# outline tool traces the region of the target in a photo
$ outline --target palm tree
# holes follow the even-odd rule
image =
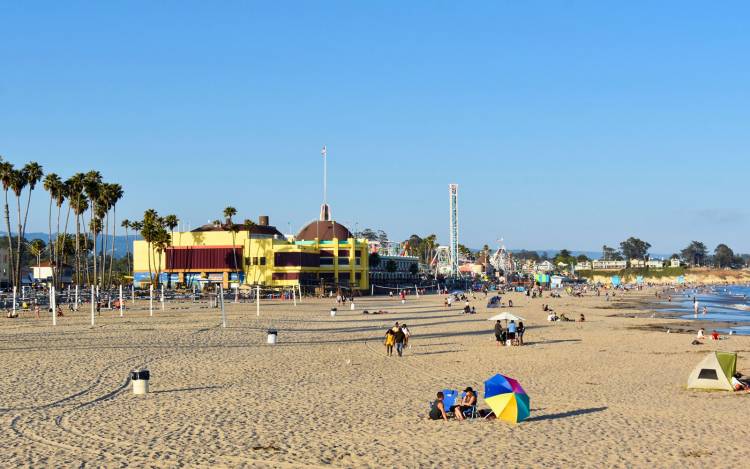
[[[40,239],[33,239],[29,244],[29,249],[31,254],[35,256],[37,260],[38,274],[41,274],[41,256],[46,248],[44,241]]]
[[[88,204],[83,195],[85,174],[81,173],[76,173],[65,182],[69,202],[69,206],[74,212],[76,224],[75,251],[76,284],[81,284],[81,279],[80,272],[81,268],[80,257],[80,221],[82,216],[88,208]]]
[[[110,204],[111,202],[113,220],[112,224],[113,228],[110,259],[109,264],[108,282],[107,285],[110,285],[112,281],[112,271],[115,252],[116,228],[116,205],[123,198],[124,193],[121,184],[114,183],[109,185],[110,193]]]
[[[130,255],[129,234],[128,230],[131,226],[131,223],[128,218],[121,221],[121,227],[125,228],[126,240],[126,260],[128,269],[128,273],[132,276],[132,270],[130,260]]]
[[[89,223],[90,227],[96,226],[94,223],[94,212],[102,207],[98,207],[97,201],[101,190],[102,179],[101,174],[97,171],[90,171],[84,175],[84,191],[89,200],[90,221]],[[94,282],[98,282],[97,269],[97,238],[94,234],[93,239],[93,278]],[[86,270],[88,274],[88,265]]]
[[[54,173],[48,173],[44,179],[43,188],[49,193],[50,197],[48,216],[48,240],[52,241],[52,209],[54,201],[58,198],[58,193],[62,187],[62,181],[58,175]],[[53,262],[53,252],[51,248],[49,251],[49,260],[52,265]]]
[[[56,201],[57,209],[57,236],[59,239],[60,233],[60,223],[62,206],[69,195],[70,189],[68,182],[61,182]],[[64,256],[63,250],[67,248],[64,243],[59,245],[56,243],[54,247],[55,249],[55,255],[56,263],[60,264],[59,259]],[[63,240],[68,243],[70,242],[67,235],[69,218],[70,219],[71,205],[69,202],[66,217],[63,233]],[[57,281],[59,284],[60,269],[56,268],[57,277]]]
[[[227,206],[223,211],[223,214],[226,220],[226,224],[228,228],[232,234],[232,250],[234,266],[234,271],[237,275],[238,266],[236,252],[236,246],[235,248],[236,240],[237,228],[232,221],[232,217],[237,214],[237,209],[231,206]]]
[[[29,162],[24,167],[22,171],[25,173],[25,177],[29,188],[28,197],[26,203],[22,234],[25,235],[31,199],[31,195],[37,184],[42,178],[44,174],[42,166],[35,162]]]
[[[171,238],[169,233],[164,225],[164,221],[163,218],[159,218],[159,223],[157,224],[153,239],[153,245],[155,250],[158,255],[158,261],[156,265],[156,273],[157,287],[160,280],[162,255],[171,244]]]
[[[23,230],[22,222],[21,197],[23,190],[27,185],[27,181],[25,171],[23,170],[14,170],[11,176],[11,189],[14,193],[16,197],[17,213],[17,222],[16,259],[15,284],[20,286],[21,268],[21,258],[22,228]]]
[[[171,214],[164,217],[164,223],[166,227],[170,230],[170,234],[172,239],[173,242],[174,240],[173,238],[174,234],[174,229],[178,226],[179,222],[179,220],[177,216],[173,214]]]
[[[154,281],[151,256],[152,250],[152,245],[157,239],[157,226],[159,223],[159,217],[157,212],[153,209],[149,209],[144,212],[143,222],[141,222],[140,231],[142,237],[147,243],[147,249],[149,273],[149,278],[152,285],[154,285]]]
[[[232,217],[236,215],[237,213],[237,209],[231,206],[227,206],[223,211],[223,214],[226,220],[226,224],[232,224]]]
[[[3,187],[5,200],[4,205],[4,212],[8,242],[9,258],[9,267],[11,284],[16,285],[15,278],[15,267],[13,251],[12,236],[10,224],[10,219],[8,197],[8,191],[9,191],[14,171],[13,165],[9,162],[0,159],[0,181]]]

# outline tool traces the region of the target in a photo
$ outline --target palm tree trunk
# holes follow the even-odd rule
[[[113,204],[112,213],[113,211],[113,228],[112,237],[111,250],[108,279],[109,283],[110,286],[112,282],[113,260],[114,262],[115,250],[116,228],[117,225],[116,222],[116,204]]]
[[[126,224],[125,228],[126,234],[126,256],[127,266],[129,274],[130,275],[132,276],[133,274],[130,261],[129,237],[128,227]]]
[[[57,258],[61,258],[63,259],[61,264],[64,268],[65,263],[67,257],[65,251],[67,239],[67,235],[69,218],[71,210],[70,202],[68,206],[64,228],[62,245],[59,251],[58,250]],[[59,233],[60,207],[58,207],[58,239],[59,237]],[[60,282],[61,272],[58,268],[58,283]]]
[[[82,260],[84,264],[84,268],[86,283],[89,287],[93,287],[90,274],[88,254],[88,247],[86,246],[86,255],[82,256]],[[87,245],[89,232],[85,220],[85,213],[82,213],[81,216],[83,228],[83,234]]]
[[[53,254],[52,233],[51,229],[52,225],[52,212],[53,198],[51,193],[50,197],[50,201],[48,213],[48,244],[49,258],[50,266],[52,270],[52,278],[53,286],[56,286],[55,266],[55,262],[53,262]],[[56,242],[55,244],[55,252],[56,250]]]
[[[101,257],[101,264],[100,262],[101,272],[100,274],[101,278],[101,284],[103,288],[108,288],[106,276],[107,256],[106,256],[109,237],[109,210],[105,215],[104,230],[104,234],[102,238]]]
[[[151,248],[151,244],[149,241],[147,244],[148,259],[149,275],[150,282],[152,286],[154,283],[154,278],[153,276],[151,255],[152,251]]]
[[[6,225],[8,241],[9,259],[9,278],[12,285],[16,286],[15,275],[14,251],[12,242],[12,238],[10,220],[8,197],[8,191],[9,190],[5,189],[5,205],[4,205]]]
[[[21,212],[20,194],[16,195],[17,205],[18,223],[17,252],[16,275],[18,285],[22,285],[21,278],[21,269],[22,247],[22,229]]]
[[[91,204],[90,213],[90,228],[92,233],[93,243],[92,255],[93,265],[93,282],[98,284],[97,259],[97,235],[96,230],[93,229],[94,208],[95,204],[93,199],[91,199],[90,204]]]

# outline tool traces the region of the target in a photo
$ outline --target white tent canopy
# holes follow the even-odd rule
[[[512,321],[510,320],[517,321],[525,321],[525,319],[508,312],[502,312],[491,317],[486,320],[491,321]]]

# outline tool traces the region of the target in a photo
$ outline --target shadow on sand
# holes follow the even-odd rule
[[[154,394],[161,393],[186,392],[204,390],[221,389],[223,386],[205,386],[201,387],[181,388],[175,389],[171,389],[151,391]]]
[[[601,412],[606,410],[609,408],[605,406],[606,407],[600,407],[581,409],[559,413],[553,414],[543,415],[526,419],[525,422],[539,421],[550,420],[555,420],[560,419],[593,413]]]

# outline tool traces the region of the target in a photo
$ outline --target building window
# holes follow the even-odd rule
[[[252,265],[258,265],[258,257],[253,257],[253,260]]]
[[[345,257],[340,257],[338,260],[339,265],[345,265],[343,266],[349,265],[349,258]]]
[[[259,258],[260,260],[260,265],[266,265],[266,257],[261,257]]]

